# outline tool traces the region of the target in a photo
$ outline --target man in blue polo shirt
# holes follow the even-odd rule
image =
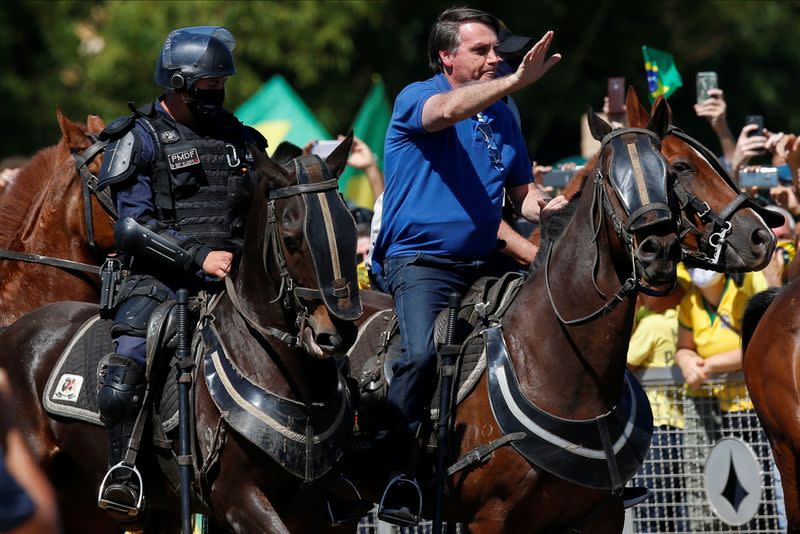
[[[495,77],[501,59],[496,55],[498,20],[488,13],[468,8],[451,8],[442,13],[432,27],[429,42],[429,58],[435,77],[409,85],[397,97],[385,144],[385,187],[381,228],[373,252],[373,270],[394,299],[403,345],[403,356],[392,364],[393,375],[388,395],[391,422],[388,457],[394,470],[378,513],[381,519],[398,524],[413,523],[419,512],[411,501],[419,487],[414,479],[416,435],[436,384],[436,355],[433,340],[433,322],[453,291],[462,294],[484,271],[488,257],[497,250],[503,198],[507,192],[518,213],[534,222],[567,204],[561,196],[546,204],[543,191],[532,184],[531,164],[521,132],[503,97],[533,83],[561,59],[559,53],[546,58],[554,34],[548,31],[525,56],[516,72],[504,77]],[[518,234],[507,246],[530,246]]]

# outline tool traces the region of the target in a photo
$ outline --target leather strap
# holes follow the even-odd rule
[[[0,248],[0,258],[12,259],[31,263],[35,263],[53,266],[68,270],[82,271],[94,274],[99,274],[101,267],[75,261],[49,257],[49,256],[27,253]]]

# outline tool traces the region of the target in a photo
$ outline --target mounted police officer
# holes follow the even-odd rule
[[[101,506],[131,512],[141,500],[140,479],[121,467],[145,393],[146,324],[153,310],[183,286],[194,292],[203,289],[214,291],[229,272],[234,255],[241,248],[247,206],[254,185],[250,170],[253,159],[247,148],[248,144],[264,152],[268,143],[256,130],[245,126],[223,107],[226,79],[236,72],[232,53],[236,41],[226,28],[206,26],[173,30],[163,44],[155,69],[155,81],[168,91],[150,104],[110,124],[101,136],[110,140],[99,177],[99,187],[110,186],[121,222],[129,217],[175,246],[176,255],[162,262],[132,254],[122,257],[129,274],[117,296],[112,331],[115,353],[109,356],[98,394],[98,406],[109,435],[111,468],[100,497]],[[117,225],[117,241],[130,226]]]

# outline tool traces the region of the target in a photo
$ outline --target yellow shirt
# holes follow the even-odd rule
[[[692,284],[690,275],[688,270],[682,262],[680,262],[677,267],[676,275],[677,277],[677,285],[687,291]]]
[[[741,344],[740,335],[743,315],[749,297],[768,288],[766,279],[761,272],[745,273],[742,287],[738,287],[728,278],[717,310],[714,312],[704,299],[699,289],[693,286],[687,291],[679,307],[678,319],[680,326],[692,331],[698,355],[703,358],[738,348]],[[753,409],[744,384],[730,386],[723,385],[713,386],[713,394],[720,400],[720,407],[723,411],[732,412]],[[697,396],[701,392],[689,390],[690,394]]]
[[[360,290],[361,289],[371,288],[368,272],[366,268],[366,263],[363,261],[357,265],[357,277]]]
[[[642,318],[632,334],[627,356],[627,364],[638,367],[653,367],[666,368],[674,366],[674,357],[676,346],[678,322],[676,309],[670,309],[661,314],[652,313]],[[667,426],[684,429],[684,421],[681,400],[675,387],[665,387],[659,386],[645,389],[652,408],[655,426]]]

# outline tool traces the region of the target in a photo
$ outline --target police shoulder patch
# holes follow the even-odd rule
[[[162,131],[159,135],[159,139],[161,143],[168,144],[174,143],[180,139],[180,136],[177,131],[173,130]]]

